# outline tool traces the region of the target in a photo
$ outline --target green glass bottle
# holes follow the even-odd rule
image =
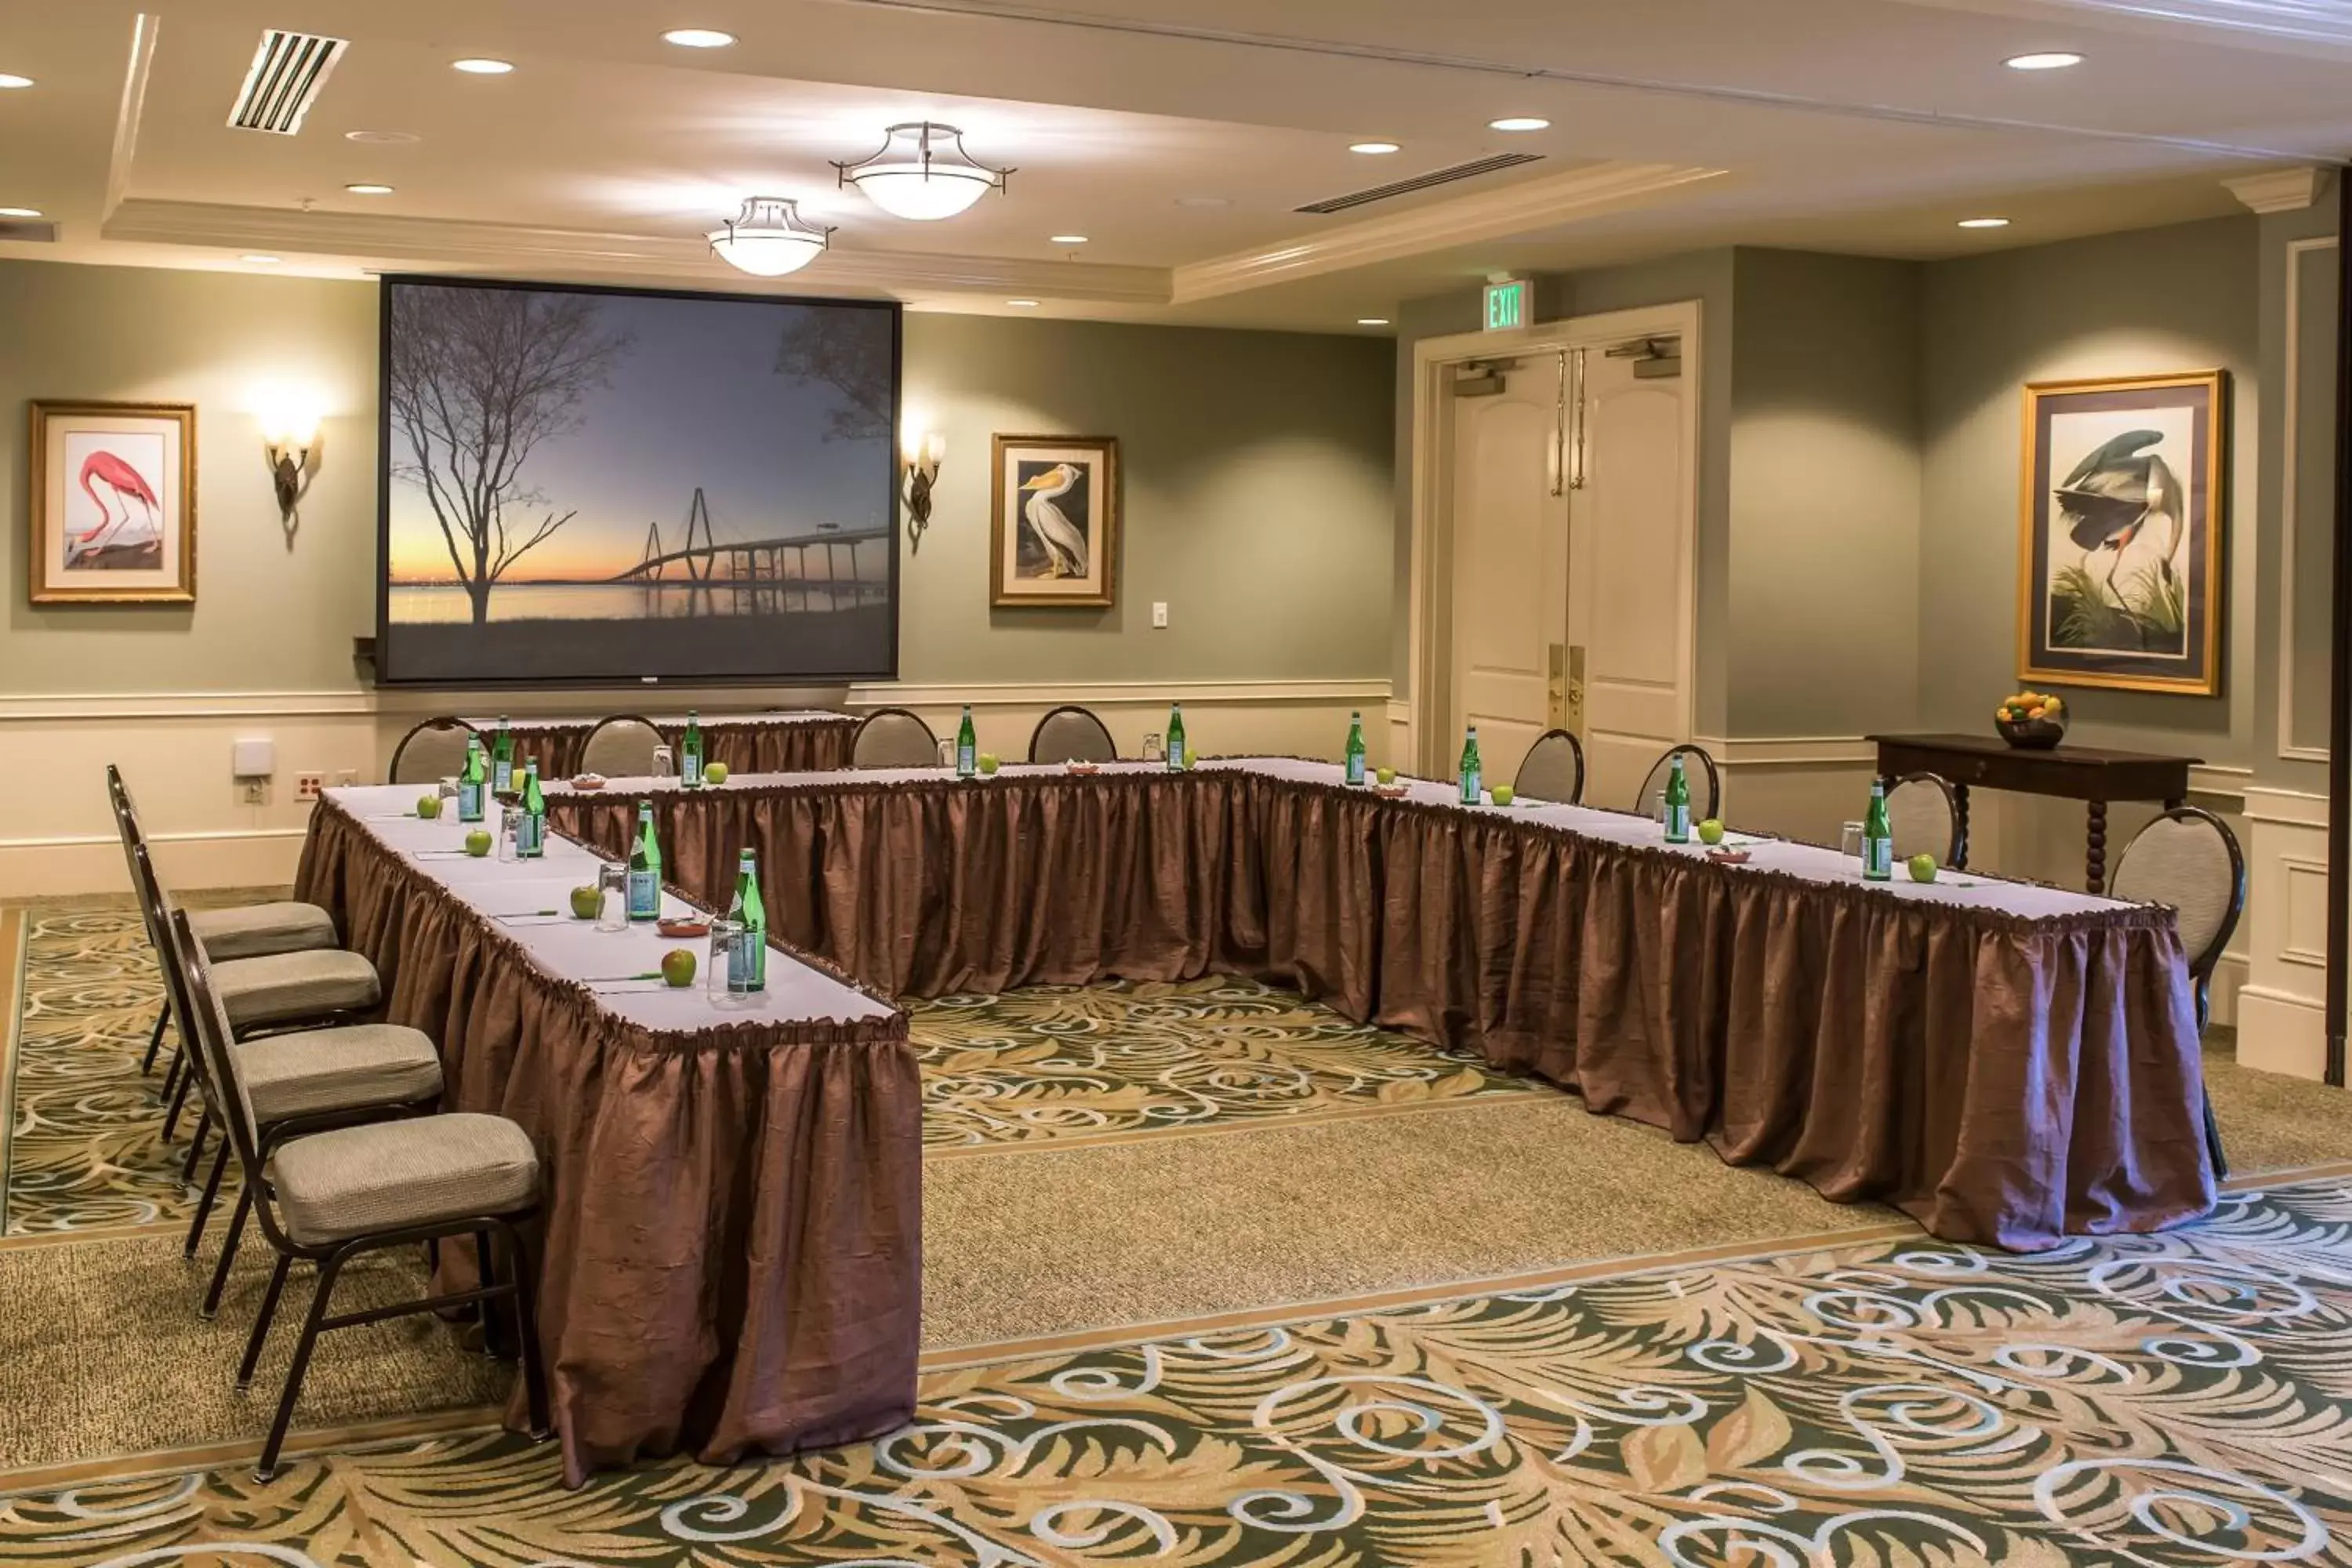
[[[1691,842],[1692,829],[1689,787],[1681,753],[1676,752],[1670,760],[1670,769],[1664,790],[1664,837],[1668,843],[1682,844]]]
[[[1172,704],[1165,738],[1165,763],[1169,771],[1181,771],[1185,766],[1186,737],[1180,704]]]
[[[726,957],[726,987],[730,994],[749,994],[763,991],[768,925],[757,876],[754,850],[746,847],[740,852],[738,881],[727,917],[740,928],[731,940]]]
[[[507,716],[501,715],[499,720],[490,752],[490,788],[493,795],[505,795],[516,787],[513,770],[514,757],[514,741]]]
[[[955,772],[958,778],[972,778],[977,771],[976,732],[971,707],[967,704],[963,706],[955,742]]]
[[[680,740],[677,754],[680,779],[683,786],[689,789],[701,787],[704,783],[705,742],[698,722],[698,715],[690,710],[686,727]]]
[[[638,829],[630,857],[627,879],[627,914],[632,922],[656,920],[660,911],[662,859],[656,835],[651,801],[638,802]]]
[[[1345,783],[1350,786],[1365,784],[1367,753],[1360,710],[1350,715],[1350,727],[1346,744],[1345,756]]]
[[[1460,801],[1466,805],[1478,805],[1483,797],[1483,769],[1475,725],[1466,727],[1465,739],[1459,763]]]
[[[521,815],[516,827],[516,851],[518,858],[536,858],[543,856],[546,833],[546,803],[541,784],[536,760],[524,762],[520,796]]]
[[[479,736],[468,735],[466,760],[458,780],[458,820],[463,823],[481,823],[486,817],[487,772]]]
[[[1862,865],[1864,879],[1871,880],[1891,880],[1894,855],[1891,824],[1885,803],[1884,780],[1873,780],[1871,795],[1864,823]]]

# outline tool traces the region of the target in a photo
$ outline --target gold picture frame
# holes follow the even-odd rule
[[[194,604],[195,597],[196,528],[196,407],[190,404],[37,401],[30,405],[28,594],[33,605]]]
[[[2018,607],[2019,675],[2024,681],[2210,696],[2219,693],[2229,408],[2227,372],[2216,369],[2158,375],[2038,382],[2023,387]]]
[[[1111,437],[1013,436],[994,436],[992,468],[991,602],[993,606],[1113,607],[1120,504],[1118,440]]]

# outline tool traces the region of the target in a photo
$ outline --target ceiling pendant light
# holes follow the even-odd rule
[[[884,211],[903,218],[927,221],[950,217],[965,211],[991,189],[1003,190],[1011,170],[992,168],[975,162],[963,149],[959,130],[953,127],[922,121],[889,126],[882,150],[855,163],[835,163],[841,184],[855,185]]]
[[[831,228],[812,224],[799,216],[794,199],[767,196],[746,197],[740,216],[707,237],[713,252],[737,268],[751,275],[766,278],[780,277],[800,269],[828,247]]]

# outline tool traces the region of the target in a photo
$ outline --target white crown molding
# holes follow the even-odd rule
[[[110,216],[122,202],[134,157],[160,26],[160,17],[142,13],[133,18],[127,70],[117,110],[115,132],[110,150],[103,212]]]
[[[2326,176],[2326,171],[2315,165],[2231,178],[2221,182],[2244,206],[2260,215],[2305,210],[2318,200]]]
[[[1643,201],[1725,174],[1724,170],[1677,164],[1609,161],[1381,216],[1319,229],[1307,237],[1175,268],[1172,300],[1181,304],[1476,243],[1519,236]]]
[[[1927,8],[1965,11],[2066,22],[2127,34],[2186,37],[2228,35],[2242,47],[2285,52],[2352,50],[2352,16],[2338,0],[1906,0]]]
[[[121,203],[101,226],[102,238],[352,258],[367,261],[544,273],[558,268],[604,275],[695,279],[707,285],[751,286],[754,280],[719,261],[700,237],[383,215],[327,212],[133,198]],[[836,246],[787,280],[792,291],[806,293],[967,292],[1134,304],[1166,304],[1171,279],[1165,268],[1057,260],[1037,260],[857,249]]]

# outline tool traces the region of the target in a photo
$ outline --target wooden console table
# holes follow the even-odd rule
[[[2105,817],[2110,802],[2159,800],[2168,809],[2183,803],[2189,792],[2189,769],[2202,759],[2105,750],[2064,744],[2046,751],[2013,749],[1997,735],[1940,734],[1870,735],[1877,750],[1877,773],[1887,782],[1923,771],[1941,775],[1954,787],[1958,867],[1968,866],[1969,789],[1978,786],[2082,801],[2087,804],[2086,888],[2093,894],[2103,893],[2105,886]]]

